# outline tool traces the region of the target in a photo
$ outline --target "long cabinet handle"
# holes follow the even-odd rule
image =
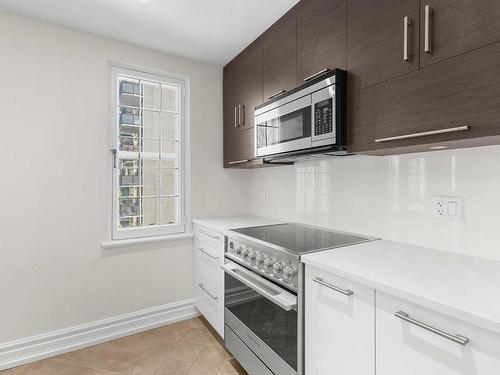
[[[214,256],[209,253],[203,248],[199,247],[201,248],[198,248],[198,252],[199,251],[203,253],[213,259],[218,259],[218,257]]]
[[[347,296],[350,296],[354,294],[354,293],[352,290],[348,289],[343,289],[336,286],[323,280],[321,277],[317,277],[313,278],[313,281],[321,285],[325,286],[338,292]]]
[[[424,7],[424,52],[427,53],[431,53],[431,17],[432,11],[429,4]]]
[[[238,126],[243,126],[245,122],[245,112],[244,105],[238,105]]]
[[[323,74],[331,70],[329,69],[331,68],[325,68],[305,78],[304,79],[305,83],[306,82]]]
[[[403,17],[403,61],[410,61],[408,53],[408,40],[409,34],[408,36],[410,21],[408,16]]]
[[[266,99],[271,99],[277,96],[286,92],[286,90],[284,89],[281,90],[267,97],[269,98]]]
[[[241,164],[245,163],[249,161],[248,159],[246,159],[242,160],[232,161],[228,162],[229,165],[240,164]]]
[[[426,136],[443,134],[464,131],[470,130],[470,126],[459,126],[461,127],[456,127],[443,129],[424,132],[408,134],[404,135],[397,136],[385,138],[375,139],[375,142],[378,143],[393,141],[401,140],[405,139],[422,137]]]
[[[215,301],[218,301],[218,297],[214,296],[206,289],[202,283],[199,283],[198,285],[200,289],[201,289],[211,298]]]
[[[406,313],[402,311],[397,311],[394,315],[399,318],[405,321],[436,334],[442,337],[461,345],[466,345],[470,340],[466,337],[458,334],[454,335],[447,332],[438,328],[432,326],[422,322],[411,317]]]
[[[220,237],[221,236],[213,235],[211,234],[201,229],[200,228],[199,232],[205,235],[215,239],[219,239]]]
[[[234,108],[234,126],[235,128],[238,127],[238,108],[236,105]]]

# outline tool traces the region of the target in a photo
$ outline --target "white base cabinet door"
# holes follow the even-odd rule
[[[500,375],[500,335],[485,330],[467,323],[383,293],[377,291],[376,304],[376,375]]]
[[[375,373],[375,319],[374,290],[346,279],[329,274],[306,265],[305,282],[305,375],[371,375]]]

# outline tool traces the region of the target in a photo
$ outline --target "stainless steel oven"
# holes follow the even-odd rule
[[[259,375],[297,375],[298,330],[297,303],[297,294],[274,283],[238,264],[227,259],[223,268],[225,272],[225,342],[227,347],[246,369],[250,374]]]
[[[256,156],[269,159],[292,154],[299,154],[321,152],[328,152],[345,153],[346,149],[346,87],[345,72],[337,69],[330,72],[294,90],[280,96],[257,107],[255,113],[255,147]]]

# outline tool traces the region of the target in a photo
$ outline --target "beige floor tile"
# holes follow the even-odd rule
[[[147,349],[149,350],[143,352],[143,355],[148,358],[160,360],[174,360],[186,362],[193,362],[197,356],[206,346],[198,344],[192,343],[174,342],[169,343],[158,343],[154,346]]]
[[[190,366],[191,366],[191,363],[187,362],[178,361],[172,360],[168,360],[162,364],[156,371],[153,375],[186,375]]]
[[[21,366],[4,371],[0,371],[0,375],[115,375],[119,373],[106,371],[105,370],[93,369],[77,365],[60,362],[52,359],[48,359]]]
[[[241,366],[234,358],[230,358],[232,359],[227,359],[219,369],[217,375],[248,375],[247,373]]]
[[[247,375],[225,349],[221,338],[208,324],[204,319],[196,318],[172,324],[91,347],[60,355],[51,359],[41,361],[0,372],[1,375],[176,375]]]

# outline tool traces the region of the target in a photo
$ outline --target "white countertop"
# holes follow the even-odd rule
[[[384,240],[370,242],[306,255],[302,257],[302,261],[307,264],[371,287],[378,290],[429,308],[500,334],[500,262],[492,260]]]
[[[193,223],[218,231],[223,231],[231,229],[247,227],[266,225],[276,224],[283,223],[282,221],[261,217],[248,215],[243,215],[239,216],[212,217],[206,218],[198,218],[192,219]]]

